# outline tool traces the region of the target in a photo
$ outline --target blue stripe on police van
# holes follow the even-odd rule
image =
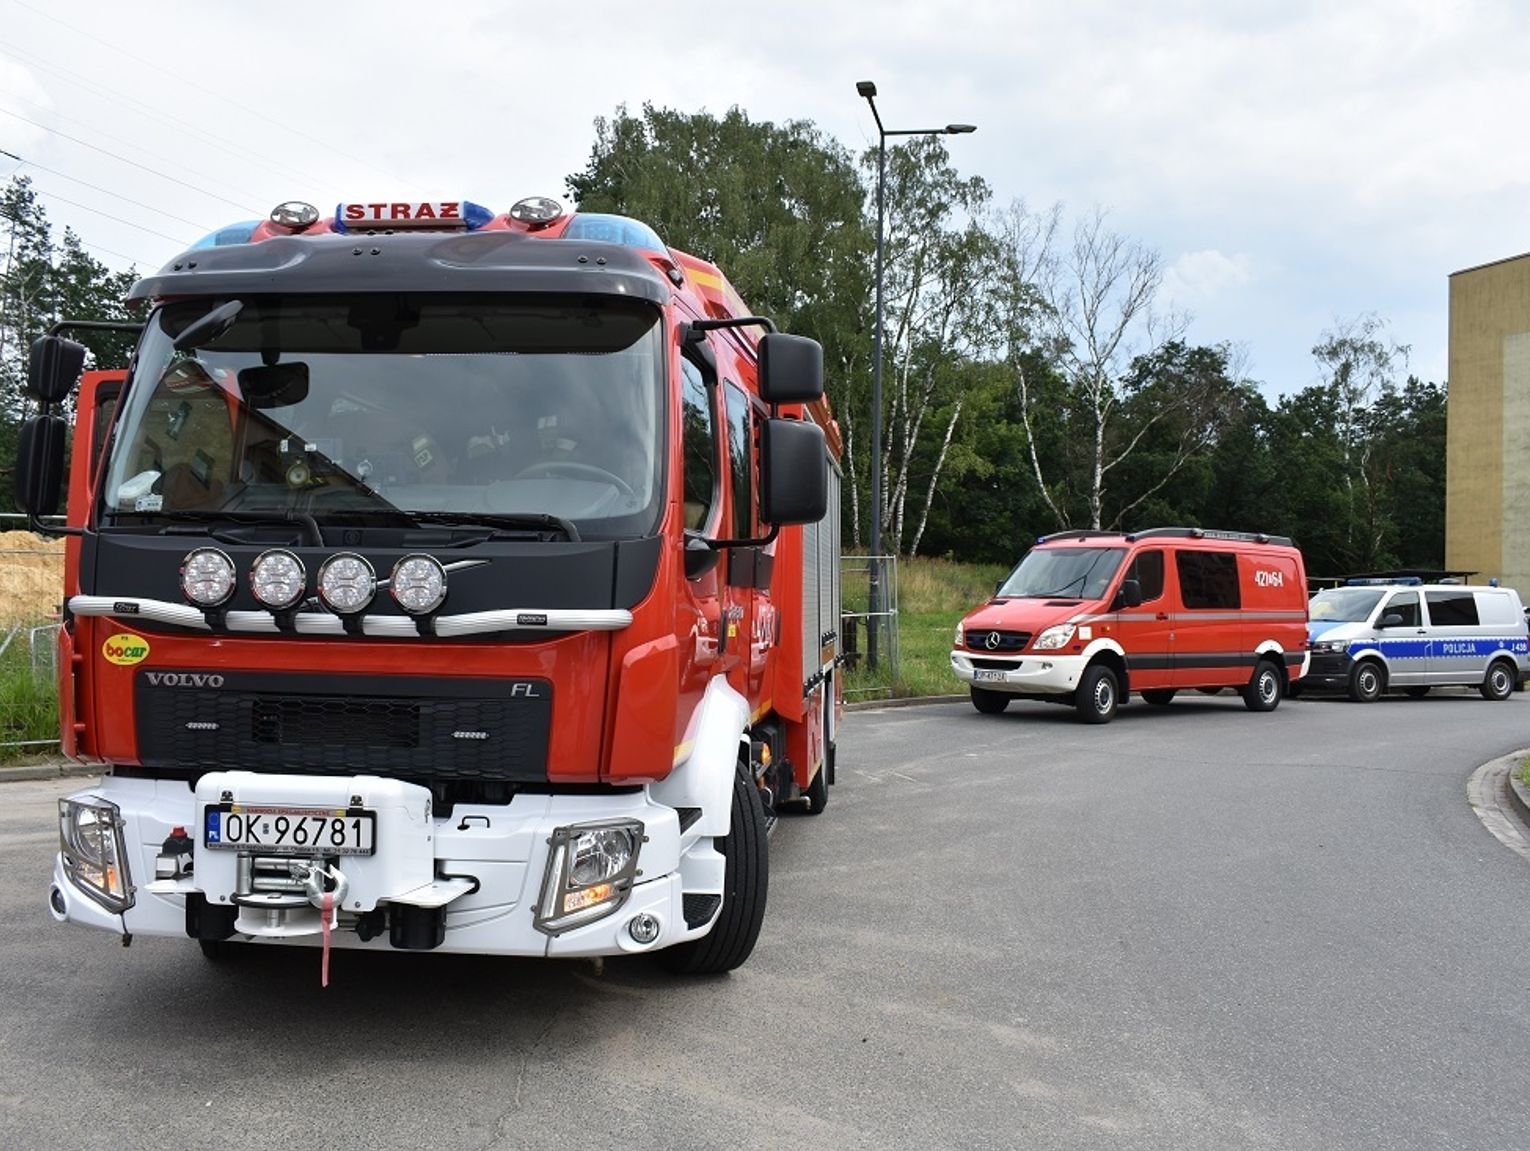
[[[1378,650],[1387,657],[1400,659],[1442,657],[1467,658],[1492,655],[1501,652],[1519,655],[1527,654],[1527,640],[1511,637],[1476,639],[1420,639],[1367,641],[1359,640],[1351,642],[1348,649],[1349,654],[1365,650]]]

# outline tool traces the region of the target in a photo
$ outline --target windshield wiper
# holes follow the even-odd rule
[[[257,525],[290,525],[303,527],[316,547],[324,546],[323,534],[316,519],[310,514],[289,509],[265,511],[217,511],[161,510],[157,511],[119,510],[110,513],[115,523],[125,517],[136,517],[145,522],[156,519],[175,522],[214,525],[226,522]],[[206,533],[216,538],[223,538],[214,528]]]
[[[573,522],[563,517],[547,513],[475,513],[402,510],[401,514],[421,524],[428,523],[448,527],[479,527],[486,526],[560,532],[568,542],[580,542],[580,536]]]

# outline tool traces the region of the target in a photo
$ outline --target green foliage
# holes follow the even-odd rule
[[[45,212],[25,177],[13,179],[0,193],[0,242],[6,255],[0,282],[0,511],[13,511],[11,478],[20,423],[33,408],[24,388],[30,344],[58,320],[127,320],[124,299],[136,276],[132,270],[115,274],[85,251],[73,231],[66,229],[61,240],[55,241]],[[111,332],[75,332],[65,334],[89,348],[88,366],[119,366],[126,363],[133,338]]]
[[[58,733],[58,717],[56,689],[51,677],[33,669],[24,628],[12,641],[0,657],[0,761],[33,757],[49,748],[14,746],[32,741],[57,739]],[[0,641],[4,640],[8,628],[0,631]]]

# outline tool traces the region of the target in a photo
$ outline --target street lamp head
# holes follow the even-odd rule
[[[971,133],[976,131],[976,126],[969,124],[948,124],[944,131],[948,134],[964,134]]]
[[[870,99],[877,95],[877,90],[874,82],[868,80],[858,82],[856,86],[858,94],[862,97]]]

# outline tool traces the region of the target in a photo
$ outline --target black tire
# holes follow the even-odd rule
[[[209,961],[220,964],[230,962],[238,958],[242,953],[242,945],[229,939],[220,940],[198,939],[203,956]]]
[[[1428,695],[1431,690],[1429,686],[1413,686],[1404,689],[1404,694],[1411,698],[1422,698]]]
[[[970,695],[973,706],[982,714],[1000,714],[1006,710],[1010,698],[1007,694],[973,686],[970,686]]]
[[[1373,702],[1381,696],[1385,686],[1382,668],[1373,660],[1363,660],[1352,669],[1349,681],[1348,690],[1349,697],[1356,702],[1368,703]]]
[[[700,975],[727,973],[741,965],[751,954],[759,935],[765,911],[768,887],[768,844],[764,811],[757,787],[741,769],[735,773],[729,833],[718,846],[726,859],[722,908],[711,930],[703,937],[658,951],[657,958],[664,967],[677,974]]]
[[[1284,693],[1285,683],[1280,667],[1268,659],[1261,659],[1257,664],[1252,677],[1241,693],[1247,709],[1256,712],[1271,712],[1277,708]]]
[[[1504,660],[1497,660],[1490,665],[1485,678],[1479,689],[1483,698],[1494,701],[1507,700],[1513,694],[1518,676],[1517,668]]]
[[[1300,697],[1302,693],[1302,685],[1300,680],[1287,681],[1285,696],[1288,699],[1296,699]]]
[[[1115,674],[1107,665],[1095,664],[1085,670],[1076,691],[1074,705],[1080,719],[1085,723],[1096,724],[1109,723],[1114,717],[1119,707],[1119,684]]]
[[[1147,703],[1154,706],[1167,706],[1176,695],[1176,689],[1148,689],[1140,692],[1141,698]]]
[[[1219,695],[1223,689],[1219,687],[1204,687],[1195,689],[1199,693],[1211,696]]]

